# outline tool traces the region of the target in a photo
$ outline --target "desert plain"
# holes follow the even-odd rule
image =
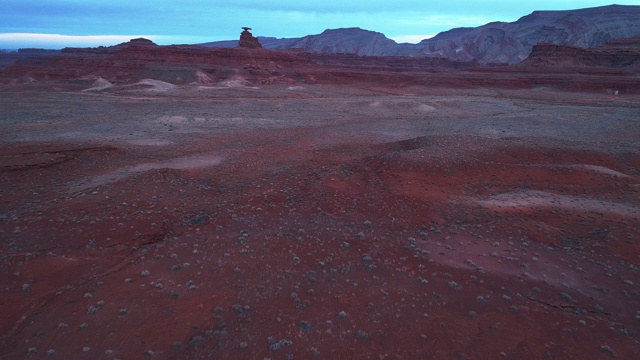
[[[619,76],[625,91],[617,90],[615,76],[574,72],[526,75],[526,79],[545,77],[557,80],[513,86],[519,75],[508,71],[418,73],[374,72],[350,78],[346,69],[315,70],[283,81],[256,81],[256,69],[244,66],[219,78],[181,69],[195,78],[176,81],[148,74],[132,81],[79,74],[76,80],[17,76],[0,83],[0,353],[3,359],[41,358],[62,359],[580,359],[634,358],[640,350],[640,97],[637,74]]]

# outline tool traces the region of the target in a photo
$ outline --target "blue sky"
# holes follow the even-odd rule
[[[238,38],[242,26],[251,26],[255,36],[296,37],[319,33],[328,28],[355,27],[381,32],[399,42],[414,42],[455,27],[477,26],[494,21],[513,21],[536,10],[563,10],[608,5],[612,3],[605,1],[573,0],[507,0],[450,0],[440,1],[418,0],[324,0],[318,1],[292,0],[40,0],[0,0],[0,48],[11,49],[22,47],[60,48],[67,46],[85,46],[112,45],[137,37],[146,37],[160,44],[187,44]],[[619,5],[640,5],[640,0],[632,1],[613,0]]]

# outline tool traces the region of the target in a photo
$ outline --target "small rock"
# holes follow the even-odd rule
[[[571,302],[573,300],[571,296],[565,293],[561,293],[561,298],[566,301],[569,302]]]
[[[615,352],[610,347],[606,345],[602,345],[600,348],[600,349],[603,353],[612,357],[615,357]]]
[[[369,339],[369,334],[367,332],[360,330],[359,329],[356,333],[356,337],[360,340],[364,340],[362,341]]]

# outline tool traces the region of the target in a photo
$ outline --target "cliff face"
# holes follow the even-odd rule
[[[599,48],[592,48],[586,49],[572,46],[549,44],[539,44],[534,46],[530,56],[522,63],[523,66],[546,67],[576,67],[595,66],[613,68],[629,68],[640,67],[640,35],[629,39],[620,39],[612,41]]]

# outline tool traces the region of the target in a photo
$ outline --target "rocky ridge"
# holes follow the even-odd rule
[[[603,46],[598,48],[589,48],[585,49],[574,46],[547,44],[547,43],[535,45],[530,56],[521,65],[525,65],[539,67],[555,67],[559,66],[570,67],[586,67],[631,68],[636,68],[640,69],[640,35],[629,39],[620,39],[609,42]]]
[[[58,56],[23,59],[14,65],[0,70],[0,83],[13,84],[45,84],[53,81],[71,89],[95,91],[155,87],[170,88],[184,85],[228,87],[269,85],[274,84],[348,84],[352,86],[395,88],[418,87],[527,89],[544,86],[571,91],[637,94],[640,90],[635,75],[640,72],[637,38],[613,41],[603,48],[587,49],[549,44],[537,45],[530,60],[514,66],[489,66],[473,61],[463,62],[440,58],[426,58],[387,56],[366,56],[298,51],[275,51],[266,49],[228,48],[208,48],[200,46],[159,46],[146,39],[136,39],[116,46],[83,49],[66,47]]]
[[[211,84],[226,80],[235,75],[241,75],[257,83],[280,81],[290,82],[300,68],[314,67],[313,63],[295,54],[271,51],[259,48],[210,48],[186,45],[159,46],[147,39],[133,39],[132,41],[109,47],[85,48],[64,48],[58,56],[43,58],[32,58],[21,60],[12,66],[2,69],[0,77],[7,78],[26,78],[36,81],[45,81],[66,80],[99,77],[113,83],[132,83],[145,79],[153,79],[175,84],[180,84],[196,82]]]
[[[440,33],[432,38],[424,40],[418,44],[399,44],[380,33],[357,28],[335,29],[326,30],[320,34],[296,38],[288,38],[258,37],[265,48],[274,50],[295,49],[320,53],[348,53],[363,56],[392,56],[441,57],[457,61],[477,61],[483,64],[516,64],[527,58],[536,44],[543,43],[589,48],[601,46],[610,40],[633,37],[640,34],[640,6],[611,5],[610,6],[562,11],[536,11],[513,22],[494,22],[474,28],[457,28]],[[237,41],[223,41],[200,44],[209,47],[237,47]]]
[[[536,11],[512,23],[497,22],[488,24],[475,28],[461,28],[442,33],[433,38],[424,40],[419,45],[423,48],[414,55],[445,57],[456,60],[468,60],[475,59],[482,63],[518,63],[526,59],[535,45],[542,43],[589,48],[601,46],[611,40],[640,35],[640,6],[629,6],[611,5],[611,6],[565,11]]]
[[[265,48],[273,50],[291,50],[313,52],[327,54],[355,54],[361,56],[407,56],[419,49],[411,44],[398,44],[381,33],[355,27],[349,28],[328,29],[319,34],[305,36],[298,38],[257,37]],[[198,44],[206,47],[229,48],[238,46],[238,41],[218,41]]]

